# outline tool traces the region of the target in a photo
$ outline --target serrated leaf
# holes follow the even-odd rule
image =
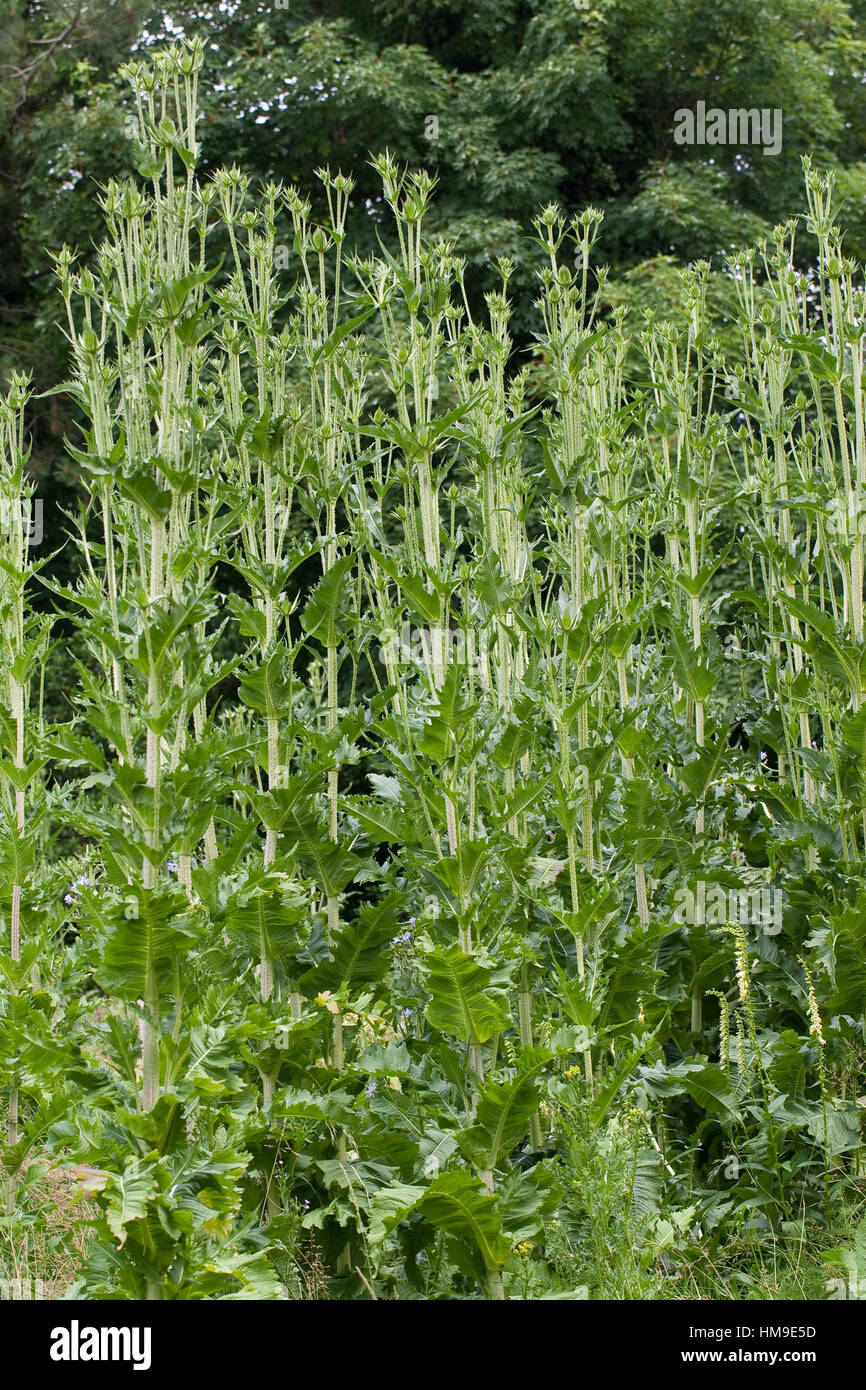
[[[426,1012],[431,1026],[472,1045],[480,1045],[507,1026],[509,1019],[506,1009],[492,996],[484,992],[490,985],[491,972],[456,945],[440,951],[428,953],[426,960],[426,986],[433,996]]]
[[[484,1191],[477,1180],[464,1173],[448,1173],[438,1176],[417,1206],[430,1223],[462,1244],[470,1266],[479,1280],[503,1267],[510,1252],[510,1243],[503,1232],[501,1215],[497,1197]]]

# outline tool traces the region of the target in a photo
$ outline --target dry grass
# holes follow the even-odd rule
[[[34,1184],[27,1195],[30,1210],[43,1210],[44,1220],[25,1229],[19,1241],[4,1245],[0,1259],[0,1271],[4,1285],[4,1297],[19,1300],[61,1300],[74,1280],[86,1254],[86,1228],[95,1211],[84,1195],[86,1170],[54,1168]]]
[[[299,1252],[297,1261],[303,1289],[303,1299],[308,1300],[320,1300],[328,1298],[328,1275],[315,1232],[310,1231]]]

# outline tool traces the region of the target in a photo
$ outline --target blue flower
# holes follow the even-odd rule
[[[365,1088],[365,1095],[369,1098],[373,1096],[377,1088],[377,1084],[375,1080],[372,1080]]]

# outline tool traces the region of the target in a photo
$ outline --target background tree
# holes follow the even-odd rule
[[[357,181],[349,214],[347,245],[368,252],[389,225],[380,184],[368,158],[388,148],[399,162],[425,166],[438,177],[430,228],[452,239],[467,260],[470,297],[494,287],[488,259],[501,254],[515,259],[513,328],[525,347],[531,340],[538,254],[528,235],[538,206],[555,200],[572,213],[592,203],[605,213],[596,261],[611,267],[606,301],[674,310],[677,266],[704,257],[712,263],[709,302],[730,307],[733,288],[722,272],[722,257],[800,209],[802,153],[838,169],[849,250],[862,256],[866,247],[866,125],[863,83],[866,66],[866,0],[826,0],[807,8],[798,0],[672,0],[596,0],[387,0],[175,0],[168,10],[147,0],[0,0],[0,238],[0,376],[20,368],[34,373],[37,392],[66,376],[60,307],[48,254],[67,242],[89,255],[101,215],[94,196],[109,177],[133,172],[136,152],[127,135],[131,113],[117,69],[132,54],[180,32],[205,38],[210,79],[202,87],[202,172],[236,162],[255,178],[296,184],[320,212],[321,187],[313,171],[324,163],[350,171]],[[722,107],[778,107],[784,112],[784,144],[777,158],[752,148],[679,146],[673,140],[674,112],[699,100]],[[33,461],[47,505],[68,499],[76,481],[63,447],[71,406],[54,395],[32,404]]]

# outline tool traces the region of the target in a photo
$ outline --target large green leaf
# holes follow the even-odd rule
[[[397,1224],[408,1216],[425,1194],[426,1189],[420,1186],[403,1184],[396,1184],[392,1186],[381,1189],[375,1194],[370,1205],[369,1222],[367,1230],[367,1241],[374,1247],[382,1244]]]
[[[345,618],[340,617],[344,598],[344,588],[346,579],[354,564],[353,556],[347,555],[337,560],[326,573],[309,598],[301,614],[301,623],[308,636],[317,638],[327,647],[335,648],[346,626]]]
[[[289,899],[285,893],[262,887],[261,891],[241,895],[227,907],[223,920],[224,927],[230,937],[238,937],[259,956],[272,960],[279,959],[282,953],[298,946],[298,927],[305,915],[306,906],[302,901]]]
[[[485,991],[490,985],[491,971],[457,946],[428,953],[426,960],[426,985],[433,997],[427,1008],[427,1018],[433,1027],[473,1045],[480,1045],[507,1026],[509,1019],[507,1011],[497,999]]]
[[[403,902],[402,894],[393,893],[379,903],[362,905],[355,920],[342,927],[330,944],[330,958],[302,978],[301,985],[306,992],[336,991],[341,987],[349,991],[361,984],[368,984],[381,979],[390,967],[390,955],[387,948],[397,928],[399,910]]]
[[[330,1125],[344,1127],[350,1125],[354,1117],[352,1097],[347,1091],[336,1091],[314,1094],[306,1090],[296,1090],[290,1088],[279,1093],[274,1102],[274,1115],[288,1119],[323,1121]]]
[[[524,1241],[537,1239],[542,1233],[545,1224],[555,1213],[562,1190],[561,1185],[545,1163],[538,1163],[528,1170],[513,1172],[497,1180],[499,1205],[504,1229],[512,1246]]]
[[[89,1182],[90,1190],[102,1190],[105,1201],[105,1217],[110,1230],[122,1247],[128,1237],[126,1228],[130,1223],[147,1217],[149,1203],[157,1194],[157,1181],[152,1163],[132,1161],[121,1174],[95,1174]]]
[[[399,844],[406,838],[406,825],[405,812],[387,808],[377,798],[355,796],[343,798],[343,803],[347,811],[357,819],[365,833],[376,843]]]
[[[95,973],[98,983],[122,999],[136,1000],[144,997],[152,969],[158,990],[162,992],[172,983],[178,959],[192,949],[204,927],[203,913],[193,910],[184,892],[168,890],[147,890],[139,888],[127,896],[124,906],[116,909]]]
[[[462,1132],[460,1139],[461,1150],[475,1158],[482,1170],[492,1171],[504,1155],[511,1151],[525,1134],[529,1120],[538,1105],[538,1076],[552,1059],[552,1054],[543,1048],[526,1049],[520,1056],[515,1074],[504,1082],[487,1084],[481,1087],[477,1101],[474,1124]]]
[[[447,1173],[439,1176],[429,1187],[418,1208],[432,1225],[446,1233],[457,1244],[459,1263],[481,1281],[488,1275],[502,1268],[510,1252],[510,1242],[503,1232],[502,1218],[497,1197],[483,1190],[479,1182],[466,1173]]]
[[[703,1062],[685,1062],[668,1066],[660,1062],[652,1068],[645,1066],[639,1068],[642,1082],[652,1096],[667,1096],[686,1093],[704,1109],[728,1122],[738,1119],[740,1114],[737,1092],[732,1076],[715,1063]]]
[[[285,652],[277,649],[258,665],[244,671],[241,677],[239,691],[240,699],[250,708],[271,719],[277,719],[287,714],[291,704],[292,682],[291,669]]]
[[[471,716],[473,710],[465,705],[462,698],[463,683],[460,665],[452,664],[448,669],[441,687],[437,692],[435,709],[425,722],[423,729],[416,737],[419,750],[435,762],[441,762],[452,753],[461,728]]]

